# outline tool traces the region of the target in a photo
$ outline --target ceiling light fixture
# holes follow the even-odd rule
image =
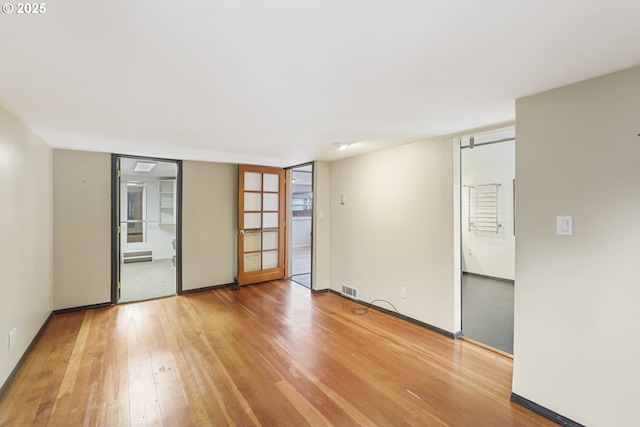
[[[342,151],[346,150],[349,146],[350,144],[342,142],[339,142],[334,144],[338,150]]]
[[[138,161],[134,169],[135,172],[146,172],[146,173],[150,172],[155,168],[156,164],[157,163],[147,162],[140,162]]]

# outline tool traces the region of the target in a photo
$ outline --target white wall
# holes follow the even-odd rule
[[[158,224],[158,177],[131,177],[123,176],[121,184],[121,219],[126,219],[127,195],[127,186],[125,181],[129,180],[146,183],[146,219],[149,221],[146,226],[146,241],[142,242],[127,243],[127,224],[122,222],[121,241],[123,251],[138,250],[152,250],[154,260],[170,259],[174,256],[174,251],[171,242],[176,236],[176,224]]]
[[[291,221],[292,227],[292,247],[302,247],[311,245],[311,241],[312,217],[292,217]]]
[[[52,159],[52,150],[8,112],[0,106],[0,193],[2,197],[2,207],[0,211],[0,222],[2,226],[0,250],[0,338],[0,386],[2,386],[53,309],[53,232]],[[8,350],[8,336],[13,327],[17,329],[15,346]]]
[[[183,217],[182,254],[183,290],[188,290],[232,283],[237,271],[237,165],[188,161],[183,161]]]
[[[296,247],[307,246],[311,245],[312,220],[312,216],[293,216],[292,214],[288,220],[291,225],[291,246]],[[300,196],[295,196],[296,193],[312,193],[312,173],[300,172],[292,169],[291,179],[293,181],[291,192],[292,192],[291,199],[292,204],[291,209],[292,213],[296,208],[296,203],[300,203]],[[299,210],[301,206],[297,206]]]
[[[514,279],[515,251],[515,237],[513,233],[513,180],[515,176],[515,141],[496,144],[461,150],[461,159],[462,183],[462,237],[463,271],[471,273],[512,280]],[[497,234],[469,232],[468,220],[469,216],[468,205],[469,186],[493,183],[500,184],[499,191],[499,221],[501,225]]]
[[[111,302],[111,154],[55,149],[53,153],[54,223],[54,309],[62,309]]]
[[[517,100],[517,128],[518,138],[516,151],[517,201],[517,217],[514,362],[513,389],[515,393],[585,425],[594,426],[629,426],[639,424],[636,403],[640,378],[640,341],[636,338],[640,332],[640,288],[637,269],[640,208],[640,67]],[[574,236],[556,236],[556,216],[573,215]]]
[[[452,140],[421,142],[388,149],[330,163],[330,190],[331,221],[330,240],[331,253],[330,262],[331,288],[339,291],[343,283],[358,288],[360,299],[366,302],[376,299],[387,299],[403,314],[452,333],[459,332],[459,283],[460,277],[459,248],[454,239],[459,220],[456,197],[460,197],[456,189],[459,185],[456,163],[459,159],[459,149]],[[407,287],[407,298],[400,298],[400,287]],[[345,196],[345,205],[340,204],[341,195]],[[389,305],[378,303],[382,307],[390,309]]]

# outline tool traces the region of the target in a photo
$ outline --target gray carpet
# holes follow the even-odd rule
[[[176,271],[170,259],[160,260],[144,262],[129,263],[121,265],[121,297],[119,302],[131,302],[163,297],[176,294]]]
[[[464,336],[494,348],[513,354],[514,295],[514,284],[507,282],[472,275],[464,274],[462,280],[462,330]]]

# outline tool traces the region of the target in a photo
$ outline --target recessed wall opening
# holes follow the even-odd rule
[[[289,210],[288,214],[290,227],[289,232],[289,244],[288,269],[290,278],[301,285],[312,288],[311,276],[313,207],[313,164],[292,167],[289,171]]]
[[[121,303],[145,300],[178,294],[177,248],[178,244],[179,204],[179,162],[175,161],[124,156],[115,156],[114,162],[115,188],[112,203],[112,211],[116,216],[114,232],[117,236],[114,240],[115,248],[113,303]]]
[[[513,355],[515,236],[514,207],[515,169],[515,130],[502,132],[462,139],[461,162],[461,208],[462,332],[464,337]]]

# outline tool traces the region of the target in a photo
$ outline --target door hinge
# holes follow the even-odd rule
[[[118,289],[119,291],[121,288],[121,282],[119,282],[117,283]]]
[[[121,232],[121,226],[118,226],[118,234],[122,233]]]
[[[120,177],[121,177],[121,170],[118,170],[117,172],[117,176]]]

